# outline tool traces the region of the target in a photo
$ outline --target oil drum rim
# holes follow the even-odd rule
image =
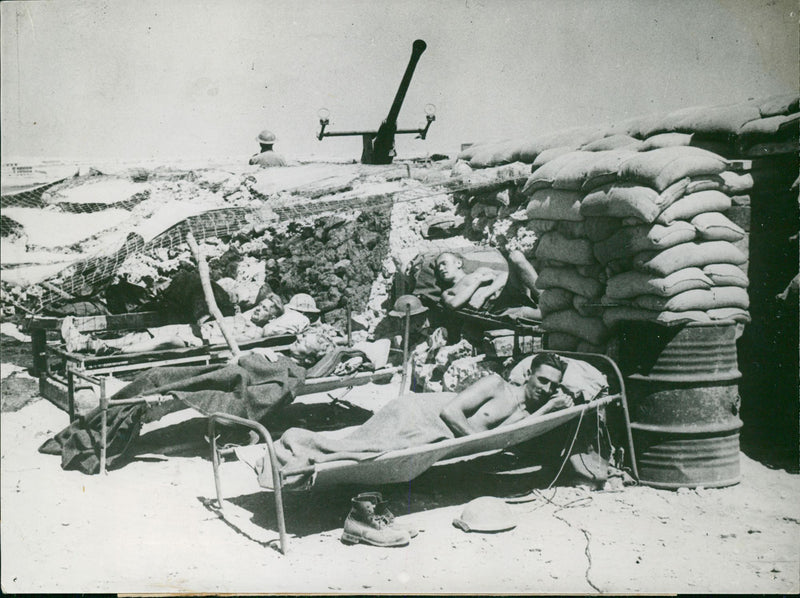
[[[680,327],[690,327],[694,328],[701,327],[713,328],[727,326],[737,325],[741,324],[743,326],[746,324],[733,319],[727,319],[725,320],[717,320],[710,322],[703,322],[691,321],[675,324],[666,324],[657,322],[639,321],[630,321],[622,325],[625,326],[642,326],[647,325],[670,329]]]
[[[676,490],[680,488],[687,488],[691,489],[700,487],[707,488],[720,488],[735,485],[741,483],[741,474],[738,474],[734,477],[723,480],[710,481],[706,482],[699,481],[673,482],[665,482],[653,481],[643,478],[640,471],[639,483],[645,485],[658,489],[672,490]]]
[[[710,382],[720,382],[731,381],[740,379],[742,375],[740,371],[736,368],[734,376],[732,371],[730,371],[714,375],[701,375],[697,376],[687,375],[662,375],[650,376],[642,374],[631,374],[624,376],[626,380],[633,380],[647,382],[677,382],[690,383],[697,382],[701,383]]]
[[[679,436],[693,436],[707,434],[717,434],[725,432],[737,433],[743,426],[743,422],[735,415],[737,422],[729,423],[710,424],[702,427],[681,425],[667,426],[662,426],[635,422],[631,422],[630,426],[633,431],[660,434],[669,434]]]

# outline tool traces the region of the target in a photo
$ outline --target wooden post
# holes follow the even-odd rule
[[[215,319],[225,340],[232,352],[234,360],[238,358],[241,352],[220,311],[215,301],[211,284],[208,266],[199,246],[196,241],[191,231],[187,233],[186,239],[196,261],[204,295],[209,312]]]
[[[401,396],[408,391],[407,387],[409,383],[408,369],[409,359],[409,354],[410,320],[411,316],[410,311],[410,305],[406,305],[405,309],[403,343],[403,359],[401,384],[398,396]]]

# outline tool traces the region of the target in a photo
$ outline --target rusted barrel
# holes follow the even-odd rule
[[[739,480],[739,433],[742,423],[738,416],[740,404],[738,385],[739,373],[736,344],[740,331],[737,323],[697,324],[669,327],[649,323],[631,322],[622,326],[620,338],[620,367],[625,376],[635,448],[641,482],[654,487],[674,489],[681,487],[721,487],[736,484]]]

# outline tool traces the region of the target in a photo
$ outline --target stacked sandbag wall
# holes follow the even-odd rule
[[[672,189],[630,183],[599,191],[581,211],[581,203],[591,189],[569,196],[562,182],[538,194],[538,217],[546,207],[546,220],[584,222],[598,255],[605,259],[621,247],[638,253],[607,262],[603,304],[606,325],[652,318],[665,323],[700,314],[676,311],[690,299],[711,308],[704,313],[708,318],[720,317],[719,302],[734,303],[732,314],[739,315],[745,296],[738,289],[749,279],[748,296],[751,320],[738,340],[744,434],[762,431],[762,439],[769,439],[773,453],[779,452],[796,467],[798,451],[798,294],[787,286],[798,273],[798,124],[800,120],[797,92],[718,107],[693,107],[596,128],[584,127],[498,143],[472,146],[459,156],[475,169],[519,161],[529,163],[534,172],[559,158],[575,151],[634,151],[645,155],[664,148],[705,149],[727,160],[725,168],[716,174],[699,172],[690,176],[707,181],[682,190],[682,197],[693,194],[692,211],[701,199],[708,209],[694,217],[685,211],[687,200],[665,213],[647,215],[638,208],[629,186],[649,186],[650,193],[639,190],[639,200],[647,196],[658,208],[677,201]],[[690,232],[693,227],[696,239],[682,243],[715,243],[706,251],[725,258],[714,267],[686,264],[684,251],[666,246]],[[604,206],[626,197],[634,214],[602,215]],[[563,306],[567,296],[560,291],[544,299],[545,306]],[[681,258],[686,266],[667,276],[658,275],[678,263]],[[541,233],[558,224],[544,223],[538,225]],[[730,244],[746,256],[745,262],[733,251]]]
[[[680,147],[638,152],[627,149],[567,152],[534,170],[522,192],[529,197],[527,212],[531,225],[541,238],[536,250],[544,328],[550,332],[551,347],[558,350],[587,349],[602,350],[620,321],[639,320],[668,324],[730,320],[747,321],[747,298],[746,255],[735,245],[744,242],[746,232],[724,215],[732,206],[731,194],[746,190],[748,179],[727,169],[729,164],[719,156],[697,148]]]

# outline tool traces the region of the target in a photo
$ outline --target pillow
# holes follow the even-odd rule
[[[608,384],[607,377],[595,367],[582,360],[567,357],[559,356],[567,365],[560,385],[574,397],[582,402],[588,402],[597,398],[604,392],[608,390]],[[510,383],[521,386],[525,383],[534,354],[524,358],[512,368],[507,379]]]

